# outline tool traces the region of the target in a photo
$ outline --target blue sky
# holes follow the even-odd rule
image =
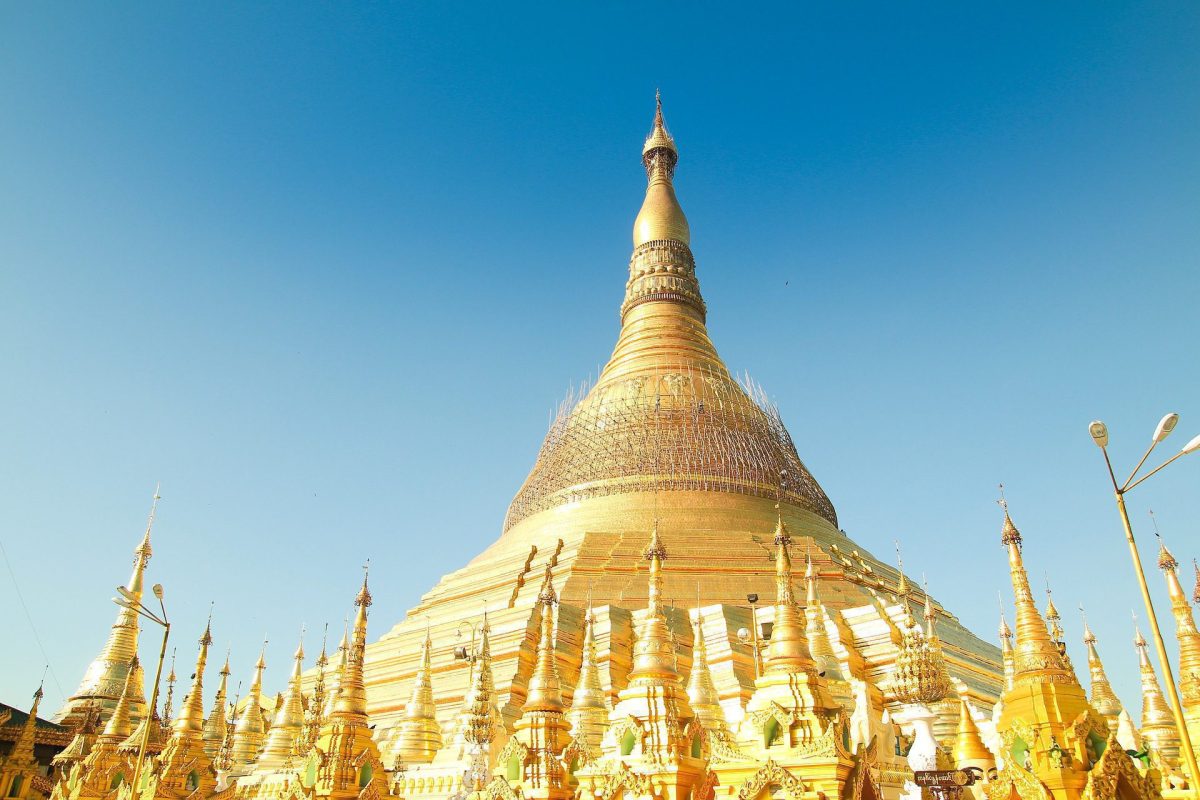
[[[182,661],[189,661],[211,599],[217,646],[232,645],[235,679],[247,680],[263,634],[270,636],[268,682],[279,686],[301,625],[339,624],[371,557],[377,636],[439,578],[493,541],[560,396],[603,364],[614,341],[634,219],[645,184],[638,158],[658,86],[682,154],[676,184],[689,220],[713,337],[728,364],[763,383],[852,537],[885,557],[900,538],[911,570],[928,572],[932,591],[969,626],[994,639],[997,589],[1011,608],[995,487],[1003,480],[1037,586],[1049,572],[1079,665],[1077,602],[1085,603],[1121,699],[1139,709],[1129,610],[1140,606],[1102,463],[1085,430],[1094,416],[1109,421],[1117,464],[1132,466],[1162,412],[1184,416],[1169,452],[1200,431],[1196,298],[1200,289],[1200,12],[1190,3],[898,7],[891,3],[767,9],[613,3],[593,10],[500,5],[140,4],[92,6],[27,3],[0,7],[0,419],[0,539],[53,668],[46,705],[57,708],[104,640],[156,480],[163,484],[151,578],[166,585]],[[1186,567],[1200,551],[1200,455],[1176,464],[1129,498],[1144,551],[1154,553],[1148,507]],[[0,700],[25,705],[44,661],[6,569],[0,581]]]

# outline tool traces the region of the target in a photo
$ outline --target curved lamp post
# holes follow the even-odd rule
[[[1124,483],[1118,484],[1107,450],[1109,439],[1107,426],[1100,420],[1090,422],[1089,431],[1095,443],[1102,451],[1114,491],[1116,503],[1124,528],[1136,577],[1138,581],[1153,636],[1157,655],[1167,687],[1177,730],[1181,739],[1182,749],[1189,771],[1189,781],[1194,795],[1200,799],[1200,771],[1184,717],[1184,713],[1164,642],[1153,606],[1139,552],[1136,545],[1124,498],[1125,494],[1181,457],[1200,450],[1200,436],[1191,439],[1182,449],[1150,472],[1138,477],[1139,472],[1156,446],[1169,436],[1179,421],[1178,413],[1169,413],[1162,418],[1155,429],[1150,445]]]

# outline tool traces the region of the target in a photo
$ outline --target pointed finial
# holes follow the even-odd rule
[[[1198,563],[1196,559],[1193,559],[1193,563],[1195,575],[1195,584],[1193,596],[1193,602],[1198,605],[1200,605],[1200,563]]]
[[[368,588],[369,563],[369,557],[363,565],[364,574],[362,586],[358,594],[355,599],[355,606],[364,608],[369,607],[373,601],[372,596]]]
[[[545,569],[543,582],[537,598],[538,602],[544,606],[550,606],[554,605],[558,602],[553,585],[552,565],[548,562]]]
[[[656,88],[656,106],[655,127],[664,127],[662,111],[661,91]]]
[[[998,591],[999,604],[1000,610],[1000,621],[999,634],[1002,640],[1012,639],[1013,633],[1006,620],[1002,593]]]
[[[1093,632],[1091,631],[1082,602],[1079,606],[1083,625],[1083,635],[1082,639],[1083,643],[1088,645],[1095,644],[1097,640]]]
[[[1011,518],[1003,484],[1001,483],[999,487],[1000,498],[997,502],[1003,510],[1004,514],[1004,523],[1002,533],[1001,541],[1004,546],[1016,545],[1019,549],[1022,543],[1022,538]]]
[[[910,587],[904,571],[903,562],[901,552],[901,546],[898,538],[894,543],[899,576],[897,584],[896,594],[897,598],[907,599],[911,593]]]

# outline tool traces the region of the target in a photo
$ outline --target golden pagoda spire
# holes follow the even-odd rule
[[[561,688],[556,661],[554,639],[554,609],[558,601],[553,585],[552,566],[547,562],[543,583],[538,595],[537,601],[540,607],[540,635],[534,671],[529,682],[528,694],[524,706],[524,711],[531,711],[561,713],[564,707],[561,695]]]
[[[232,771],[237,774],[245,774],[249,772],[263,745],[266,726],[262,710],[262,679],[265,668],[265,648],[267,643],[265,640],[257,660],[250,688],[246,698],[244,707],[234,727],[230,756]]]
[[[143,537],[134,551],[133,571],[124,589],[130,596],[131,603],[121,606],[102,651],[89,666],[78,688],[56,715],[55,722],[70,727],[79,723],[91,707],[100,708],[102,722],[115,707],[132,658],[137,652],[139,629],[139,616],[133,608],[143,595],[145,569],[152,556],[151,537],[158,501],[162,498],[156,485]],[[140,689],[130,698],[130,714],[137,721],[146,713]]]
[[[825,611],[819,596],[817,573],[810,554],[806,554],[806,564],[805,575],[807,592],[806,597],[806,611],[807,621],[806,636],[812,657],[820,673],[828,680],[844,680],[841,665],[834,651],[825,622]]]
[[[529,684],[529,691],[520,717],[515,724],[514,736],[528,751],[518,766],[519,784],[522,795],[532,798],[565,800],[573,795],[560,755],[570,742],[569,725],[565,717],[556,662],[554,632],[554,609],[558,601],[553,585],[552,566],[548,563],[537,601],[540,608],[540,631],[535,668]]]
[[[286,693],[281,703],[277,706],[274,718],[266,737],[266,741],[255,765],[255,773],[264,773],[287,768],[295,752],[295,744],[303,729],[304,722],[303,713],[302,681],[304,653],[302,632],[300,642],[293,656],[294,662]]]
[[[1087,650],[1087,660],[1090,676],[1091,704],[1096,711],[1104,717],[1111,730],[1115,732],[1123,706],[1112,688],[1106,674],[1096,646],[1097,638],[1089,627],[1085,613],[1083,619],[1083,642]],[[1081,615],[1084,610],[1080,607]]]
[[[131,659],[128,667],[126,680],[117,704],[105,725],[100,735],[100,740],[110,742],[114,747],[128,737],[131,731],[130,699],[135,691],[135,682],[139,664],[135,654]]]
[[[693,628],[693,651],[692,664],[687,683],[687,692],[690,705],[704,729],[710,732],[726,730],[728,723],[715,686],[708,661],[706,638],[703,628],[703,618],[701,606],[697,603]]]
[[[163,725],[167,727],[171,726],[174,711],[173,704],[173,698],[175,685],[178,679],[175,670],[175,665],[177,650],[173,647],[169,672],[167,679],[167,690],[161,714],[161,720]]]
[[[1195,577],[1195,581],[1192,598],[1193,603],[1200,605],[1200,562],[1193,558],[1193,562]]]
[[[663,580],[662,565],[667,558],[667,552],[661,540],[657,523],[654,524],[649,544],[643,552],[643,557],[649,564],[648,599],[646,612],[639,628],[634,646],[633,667],[629,675],[630,685],[638,684],[657,683],[664,680],[678,681],[679,677],[671,634],[662,607]]]
[[[1149,744],[1152,751],[1169,767],[1177,765],[1181,754],[1181,741],[1171,712],[1164,697],[1154,669],[1150,661],[1147,650],[1147,642],[1135,624],[1135,637],[1134,644],[1138,651],[1143,702],[1140,734]]]
[[[1160,549],[1158,564],[1166,579],[1172,612],[1176,623],[1176,633],[1180,652],[1179,669],[1182,700],[1189,717],[1200,718],[1200,632],[1197,628],[1190,604],[1178,577],[1177,571],[1179,564],[1159,537]],[[1200,572],[1196,589],[1200,592]],[[1199,718],[1194,725],[1200,726]]]
[[[206,665],[208,650],[212,642],[211,618],[199,640],[199,647],[192,687],[184,698],[178,719],[174,721],[172,733],[158,760],[156,797],[184,798],[195,792],[200,796],[207,796],[216,786],[216,772],[212,765],[212,758],[205,752],[203,702],[203,676]]]
[[[34,753],[36,739],[35,732],[39,707],[44,694],[42,683],[34,693],[32,706],[19,734],[6,755],[0,756],[0,797],[28,800],[41,797],[40,793],[33,790],[30,780],[40,775],[40,768]]]
[[[1014,662],[1013,633],[1007,622],[1003,609],[1003,603],[1001,599],[1000,623],[999,634],[1001,641],[1002,659],[1003,663],[1005,690],[1013,689],[1015,667]]]
[[[691,240],[688,223],[675,195],[673,187],[673,177],[678,158],[678,151],[673,139],[666,129],[662,112],[661,95],[656,92],[656,109],[653,127],[643,146],[642,161],[647,173],[648,184],[646,198],[634,224],[633,241],[635,248],[652,241],[672,240],[687,246]]]
[[[229,661],[230,654],[227,650],[225,661],[219,673],[220,677],[216,694],[211,712],[205,722],[203,734],[205,753],[210,760],[216,758],[226,737],[228,725],[227,690],[228,679],[231,673]]]
[[[1052,590],[1047,580],[1046,590],[1047,602],[1045,617],[1051,638],[1062,653],[1065,647],[1064,637],[1065,638],[1064,630],[1061,625],[1061,615],[1054,603]]]
[[[302,733],[297,737],[294,750],[296,755],[301,756],[307,753],[316,742],[325,721],[325,713],[327,693],[326,686],[326,672],[328,665],[327,642],[328,624],[325,624],[321,650],[315,662],[317,670],[309,704],[304,716],[304,725]]]
[[[344,623],[343,634],[335,654],[337,658],[337,665],[334,670],[327,692],[327,699],[323,714],[326,719],[332,714],[340,691],[341,680],[346,668],[349,649],[349,619],[345,618]]]
[[[442,745],[441,729],[436,717],[432,680],[432,641],[430,631],[427,625],[420,656],[420,662],[414,681],[412,692],[405,709],[404,717],[400,723],[393,752],[407,765],[430,763]]]
[[[1034,602],[1022,556],[1022,539],[1009,514],[1007,503],[1002,498],[1001,503],[1004,513],[1004,522],[1001,541],[1008,551],[1011,581],[1013,589],[1016,612],[1016,643],[1014,657],[1014,684],[1043,681],[1052,676],[1052,682],[1076,682],[1074,674],[1064,663],[1061,653],[1051,638],[1045,621],[1039,613]]]
[[[789,549],[791,542],[790,533],[777,509],[777,521],[774,534],[776,599],[774,620],[765,663],[765,672],[795,672],[816,671],[809,649],[802,612],[795,600],[792,587],[792,570]]]
[[[347,800],[371,793],[387,794],[384,766],[378,746],[373,739],[369,723],[364,675],[368,614],[372,599],[368,584],[369,561],[364,567],[363,582],[354,602],[356,610],[346,662],[333,712],[323,726],[309,759],[315,770],[315,780],[311,785],[313,797]]]
[[[346,719],[351,717],[365,721],[367,717],[364,674],[363,672],[366,644],[368,609],[373,601],[368,585],[368,574],[365,568],[363,582],[355,600],[356,613],[351,633],[351,641],[332,716]]]
[[[601,684],[595,639],[595,617],[590,601],[584,616],[584,635],[581,653],[581,666],[577,684],[572,695],[572,703],[566,717],[571,724],[571,736],[585,751],[594,756],[598,751],[608,719],[609,709],[607,697]]]
[[[469,744],[484,748],[491,744],[496,725],[496,718],[492,695],[493,687],[490,647],[490,629],[486,607],[480,632],[480,642],[476,665],[474,671],[473,684],[464,702],[463,736]]]
[[[959,721],[953,754],[956,768],[978,767],[985,772],[990,768],[995,766],[995,758],[983,741],[977,724],[972,714],[966,698],[960,698],[959,704],[960,708]]]
[[[137,676],[141,670],[135,654],[126,666],[126,675],[121,693],[102,730],[84,759],[73,769],[69,779],[71,797],[102,797],[127,780],[132,768],[130,761],[118,751],[118,747],[127,739],[131,731],[131,699],[135,693]]]

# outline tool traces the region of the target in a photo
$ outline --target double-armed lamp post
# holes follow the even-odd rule
[[[170,626],[163,602],[164,591],[161,584],[154,584],[152,591],[159,604],[161,616],[153,612],[142,603],[139,596],[122,585],[117,587],[119,597],[113,598],[113,602],[122,607],[128,609],[157,624],[163,628],[163,635],[150,702],[145,715],[144,726],[131,781],[131,789],[135,796],[140,793],[139,782],[158,699],[159,686],[170,630]]]
[[[1116,503],[1124,528],[1134,568],[1151,628],[1157,655],[1167,687],[1173,714],[1189,772],[1189,782],[1196,797],[1200,799],[1200,771],[1187,727],[1182,706],[1164,642],[1153,606],[1138,549],[1136,545],[1124,498],[1125,494],[1181,457],[1200,450],[1200,436],[1193,438],[1178,452],[1149,472],[1138,478],[1139,472],[1156,446],[1169,436],[1178,423],[1179,414],[1169,413],[1160,420],[1148,448],[1124,484],[1118,484],[1107,450],[1109,438],[1107,426],[1099,420],[1090,423],[1089,431],[1094,441],[1102,451],[1114,491]]]

